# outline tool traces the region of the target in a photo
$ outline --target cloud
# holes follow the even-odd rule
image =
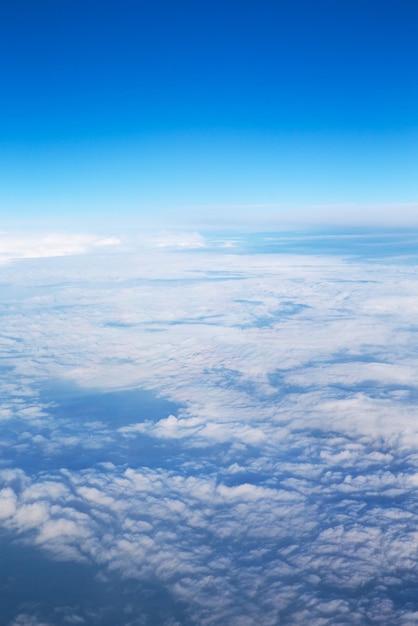
[[[116,469],[100,473],[94,468],[81,472],[62,472],[54,476],[66,489],[57,489],[40,477],[32,481],[23,476],[15,494],[19,503],[13,518],[6,525],[23,533],[35,530],[34,539],[58,559],[87,558],[123,577],[143,579],[156,577],[188,606],[194,623],[219,624],[224,620],[237,624],[242,616],[250,623],[276,624],[280,614],[284,623],[303,623],[309,613],[313,624],[334,623],[345,615],[358,614],[359,624],[371,619],[373,598],[393,598],[385,610],[377,613],[377,619],[407,618],[408,610],[397,612],[393,602],[398,589],[408,580],[414,580],[416,567],[412,552],[418,540],[413,521],[417,487],[415,480],[410,481],[406,472],[393,469],[402,457],[405,462],[409,455],[392,448],[393,462],[384,470],[388,459],[377,459],[374,451],[366,452],[371,442],[329,436],[323,441],[295,432],[286,441],[288,447],[299,446],[298,456],[285,451],[259,459],[265,466],[252,474],[252,481],[228,485],[215,471],[197,476],[160,468]],[[338,466],[337,460],[348,446],[355,447],[358,455]],[[38,525],[33,527],[33,498],[48,517],[37,516]],[[251,472],[251,462],[244,467],[244,473]],[[301,596],[309,610],[301,610]],[[272,460],[276,465],[274,471],[267,471]],[[328,595],[331,590],[338,596],[331,600]],[[9,472],[8,481],[16,478]],[[322,454],[324,445],[328,454]]]
[[[35,617],[28,614],[24,614],[22,613],[17,616],[13,621],[10,626],[51,626],[51,625],[39,620]]]
[[[155,580],[171,612],[158,622],[150,607],[147,619],[153,623],[303,625],[414,623],[418,609],[413,594],[418,577],[414,554],[418,541],[414,523],[418,489],[416,406],[416,266],[399,258],[373,259],[325,255],[230,253],[229,249],[176,250],[150,247],[114,256],[99,248],[87,260],[74,256],[34,264],[8,264],[3,273],[2,327],[8,368],[0,371],[6,410],[2,419],[0,515],[1,530],[27,548],[35,546],[50,559],[93,567],[106,584],[138,585],[123,598],[147,598],[146,585]],[[86,606],[66,607],[66,616],[90,623]],[[31,619],[29,610],[16,607],[15,624]],[[41,610],[33,613],[40,623],[55,623],[53,618]],[[154,396],[132,396],[134,389],[152,389]],[[136,624],[126,613],[117,623]],[[171,401],[158,405],[158,394]]]
[[[168,233],[161,233],[151,238],[151,242],[156,248],[165,249],[163,248],[174,249],[198,249],[207,247],[204,237],[197,232],[187,232],[183,233],[179,232],[170,232]]]
[[[85,234],[70,234],[66,233],[62,234],[27,234],[23,235],[7,232],[0,232],[0,263],[4,264],[16,259],[26,259],[65,256],[70,255],[83,254],[92,249],[116,245],[120,244],[120,240],[116,237],[101,237]]]
[[[16,510],[16,498],[15,494],[13,490],[9,488],[5,488],[0,491],[0,518],[2,519],[10,517],[15,514]]]

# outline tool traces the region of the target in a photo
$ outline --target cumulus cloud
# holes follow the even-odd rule
[[[378,623],[382,613],[373,618],[373,599],[389,598],[386,614],[392,620],[407,613],[396,613],[395,599],[405,580],[415,580],[416,570],[414,552],[418,539],[414,524],[417,481],[407,476],[412,464],[396,471],[401,455],[394,447],[390,458],[377,458],[372,441],[356,442],[329,434],[323,442],[313,439],[309,433],[289,434],[286,444],[290,449],[252,458],[243,454],[242,476],[228,485],[230,473],[227,467],[211,468],[209,464],[193,473],[166,468],[110,469],[100,473],[94,468],[82,472],[64,471],[54,474],[61,489],[51,487],[50,478],[19,476],[19,483],[11,472],[2,479],[15,485],[16,509],[5,526],[43,546],[56,559],[92,560],[123,577],[142,580],[156,577],[188,606],[193,622],[205,624],[238,623],[244,617],[249,623],[277,624],[281,614],[283,623],[302,624],[308,614],[313,624],[331,623],[356,613],[358,623]],[[34,497],[38,506],[49,514],[37,516],[38,524],[33,526]],[[351,446],[356,452],[349,462],[343,451]],[[301,594],[309,611],[301,610]]]
[[[94,566],[104,581],[156,582],[174,603],[159,623],[208,625],[347,624],[415,623],[418,607],[411,594],[418,579],[415,555],[418,539],[414,523],[418,492],[418,465],[416,413],[416,305],[418,289],[416,264],[395,257],[373,260],[357,256],[231,252],[217,243],[217,252],[182,250],[182,246],[132,251],[111,258],[101,247],[87,261],[72,257],[26,263],[24,272],[14,263],[4,268],[2,314],[6,369],[0,371],[5,410],[2,416],[0,525],[13,540],[39,549],[51,559]],[[90,623],[86,607],[64,607],[68,623]],[[133,389],[153,390],[154,401],[132,400]],[[118,620],[125,626],[152,619],[125,615]],[[17,608],[14,624],[32,619],[27,609]],[[54,622],[52,617],[37,611],[40,623]],[[158,395],[171,401],[158,405]]]

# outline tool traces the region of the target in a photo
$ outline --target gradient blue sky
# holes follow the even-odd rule
[[[418,3],[414,0],[369,1],[347,0],[285,0],[248,2],[148,1],[11,0],[2,3],[0,19],[0,86],[0,214],[4,224],[21,221],[34,222],[135,220],[177,224],[242,222],[256,220],[278,226],[291,220],[340,222],[366,219],[403,224],[418,219],[418,122]]]

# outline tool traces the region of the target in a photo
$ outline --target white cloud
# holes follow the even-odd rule
[[[53,626],[43,621],[39,621],[37,617],[25,613],[21,613],[14,619],[10,626]]]
[[[48,234],[26,234],[24,235],[7,232],[0,232],[0,263],[6,263],[16,259],[23,259],[53,257],[82,254],[97,247],[101,247],[112,246],[120,244],[120,240],[116,237],[102,237],[86,234],[70,234],[66,233],[62,234],[58,233]]]
[[[5,488],[0,491],[0,519],[8,518],[15,514],[16,510],[16,496],[11,488]]]
[[[151,242],[156,248],[181,249],[194,249],[205,248],[206,246],[205,240],[203,236],[197,232],[187,232],[183,233],[179,232],[170,232],[168,233],[161,233],[151,238]]]
[[[3,395],[7,400],[2,443],[2,462],[22,468],[1,470],[0,516],[3,529],[30,545],[37,545],[57,559],[91,562],[109,575],[155,581],[185,605],[193,624],[275,624],[413,623],[415,607],[395,605],[396,594],[404,584],[416,585],[417,571],[414,555],[418,542],[414,524],[418,479],[416,407],[416,300],[418,296],[417,266],[386,259],[384,263],[335,257],[229,254],[229,249],[182,253],[180,244],[176,252],[165,247],[113,256],[99,250],[86,261],[73,256],[35,266],[12,264],[3,269],[2,331],[7,338],[6,357],[14,372],[3,374]],[[79,392],[150,388],[180,405],[156,417],[151,406],[119,424],[116,412],[90,416],[74,408],[66,415],[54,413],[54,404],[38,401],[38,389],[57,378],[79,384]]]

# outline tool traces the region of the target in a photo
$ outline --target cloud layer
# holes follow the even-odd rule
[[[155,623],[158,602],[145,604],[151,581],[165,597],[158,623],[211,625],[342,624],[415,624],[418,617],[416,556],[418,537],[415,526],[418,480],[416,354],[417,266],[409,257],[324,254],[259,253],[238,238],[228,248],[220,238],[198,251],[159,246],[110,254],[101,249],[88,256],[25,260],[3,267],[2,304],[3,339],[0,522],[4,536],[51,561],[93,568],[102,585],[121,589],[128,605],[136,594],[148,608],[118,616],[121,625]],[[40,603],[28,607],[21,596],[9,624],[52,624],[60,613],[62,623],[105,623],[104,617],[82,602],[48,608]],[[181,241],[202,241],[194,235]]]

